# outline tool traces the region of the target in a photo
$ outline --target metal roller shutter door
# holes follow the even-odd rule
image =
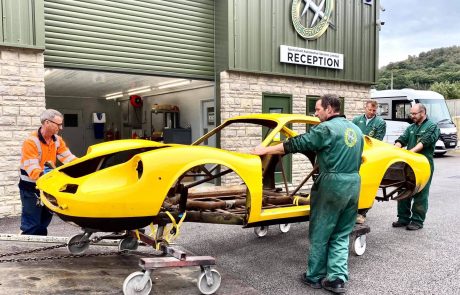
[[[45,0],[45,66],[67,68],[73,68],[174,76],[207,79],[214,79],[214,0],[180,0],[172,1],[150,0],[119,0],[115,1],[103,0]]]

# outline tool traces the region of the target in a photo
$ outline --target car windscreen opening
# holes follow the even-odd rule
[[[138,154],[150,151],[160,147],[147,147],[145,148],[137,148],[139,149],[126,150],[114,153],[108,154],[93,158],[83,162],[61,169],[60,171],[71,177],[76,178],[81,177],[100,170],[104,169],[127,162],[134,156]]]

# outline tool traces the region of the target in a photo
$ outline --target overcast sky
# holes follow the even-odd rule
[[[380,4],[386,10],[380,12],[380,19],[385,22],[380,32],[379,61],[379,68],[391,62],[399,61],[407,59],[408,55],[417,55],[435,48],[447,47],[455,45],[460,46],[460,0],[380,0]]]

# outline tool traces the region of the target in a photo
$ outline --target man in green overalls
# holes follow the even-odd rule
[[[376,115],[378,104],[376,100],[367,100],[365,106],[365,112],[363,115],[357,116],[353,118],[352,122],[360,128],[364,135],[368,135],[368,136],[379,140],[383,140],[386,132],[386,123],[381,117]],[[365,222],[366,216],[368,209],[365,209],[358,214],[357,217],[356,223],[362,224]]]
[[[423,154],[428,160],[430,164],[431,172],[429,180],[424,189],[410,198],[398,201],[397,211],[398,221],[392,223],[392,227],[405,227],[409,230],[417,230],[423,228],[423,224],[425,219],[428,208],[428,202],[429,190],[434,170],[433,155],[436,142],[439,137],[440,131],[437,124],[427,118],[425,105],[419,103],[414,105],[411,109],[410,114],[414,123],[409,126],[405,131],[395,142],[395,146],[400,147],[406,146],[409,151]]]
[[[361,181],[359,172],[363,147],[363,138],[362,133],[358,127],[340,115],[340,99],[335,95],[324,95],[315,104],[315,114],[322,122],[307,133],[295,137],[283,143],[273,146],[266,147],[258,146],[251,152],[256,155],[277,154],[283,154],[312,151],[317,153],[320,172],[311,190],[310,220],[309,231],[310,247],[307,272],[302,274],[302,279],[305,284],[315,289],[324,288],[335,293],[345,293],[345,283],[348,279],[348,256],[349,236],[353,229],[356,218]]]
[[[379,140],[383,140],[386,132],[386,123],[381,117],[376,115],[378,105],[377,101],[373,100],[366,101],[365,114],[358,116],[353,118],[352,122],[360,128],[364,135],[368,135],[368,136]]]

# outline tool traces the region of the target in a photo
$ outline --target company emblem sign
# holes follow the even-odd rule
[[[322,35],[328,28],[334,5],[334,0],[321,0],[319,4],[313,0],[293,0],[291,8],[291,16],[293,25],[297,33],[305,39],[316,39]],[[306,26],[303,25],[302,18],[306,18],[305,22]],[[306,5],[302,6],[303,2]]]

